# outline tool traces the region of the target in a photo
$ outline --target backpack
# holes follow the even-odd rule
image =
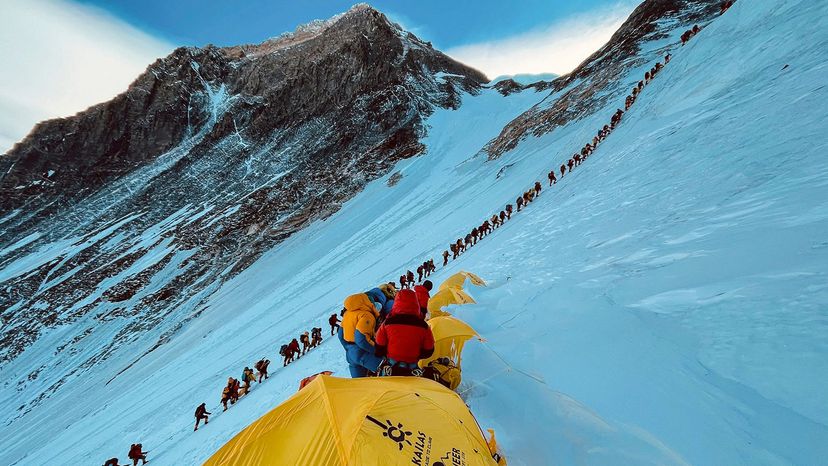
[[[288,349],[288,344],[287,346],[286,344],[281,346],[279,353],[282,356],[286,356]]]
[[[432,361],[424,368],[422,376],[436,381],[454,391],[460,385],[461,379],[461,372],[459,368],[455,366],[449,358],[442,357]]]

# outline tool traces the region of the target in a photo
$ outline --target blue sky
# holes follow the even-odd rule
[[[355,1],[349,0],[0,0],[0,154],[24,137],[37,122],[51,118],[68,116],[119,94],[156,59],[167,55],[177,46],[231,45],[258,43],[315,19],[325,19],[349,9]],[[491,78],[509,74],[567,73],[607,41],[639,2],[633,0],[379,0],[368,3],[450,56],[483,72]]]
[[[81,3],[104,9],[136,26],[175,44],[202,46],[210,43],[218,45],[236,45],[242,43],[257,43],[314,19],[324,19],[348,9],[357,2],[350,0],[77,0]],[[459,0],[380,0],[367,3],[413,29],[440,48],[448,48],[480,42],[501,39],[544,26],[577,14],[609,7],[619,2],[612,0]]]

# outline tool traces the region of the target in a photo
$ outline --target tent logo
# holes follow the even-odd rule
[[[405,431],[401,423],[397,423],[396,426],[390,420],[386,420],[385,424],[367,414],[366,418],[384,430],[383,436],[388,438],[397,443],[400,451],[403,449],[403,443],[408,443],[408,445],[412,445],[410,441],[405,438],[413,433],[410,431]]]

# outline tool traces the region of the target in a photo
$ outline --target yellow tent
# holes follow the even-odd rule
[[[453,275],[444,281],[439,287],[440,291],[449,288],[453,288],[462,289],[467,278],[468,278],[471,283],[476,286],[486,286],[486,282],[478,276],[470,272],[462,271]]]
[[[447,357],[452,360],[457,367],[460,367],[461,352],[466,341],[474,337],[479,337],[478,333],[471,327],[461,320],[449,315],[430,318],[428,322],[434,336],[435,344],[434,354],[430,358],[421,360],[419,363],[420,367],[425,367],[431,361],[440,357]]]
[[[440,316],[448,315],[450,314],[442,310],[442,307],[454,304],[473,304],[475,303],[474,299],[463,290],[459,288],[447,288],[442,289],[429,299],[427,308],[432,318]]]
[[[206,461],[205,466],[299,465],[306,466],[416,465],[429,466],[437,465],[494,466],[498,463],[492,457],[483,434],[468,408],[456,393],[433,381],[414,377],[393,377],[346,379],[320,375],[303,389],[239,433]]]

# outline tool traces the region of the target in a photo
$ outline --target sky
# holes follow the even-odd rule
[[[166,55],[179,46],[230,45],[257,43],[315,19],[325,19],[350,8],[356,1],[323,0],[0,0],[0,154],[26,135],[37,122],[51,118],[68,116],[119,94],[156,59]],[[636,6],[636,0],[453,0],[378,0],[369,3],[395,21],[453,57],[479,69],[492,78],[505,75],[550,73],[565,74],[605,43]]]

